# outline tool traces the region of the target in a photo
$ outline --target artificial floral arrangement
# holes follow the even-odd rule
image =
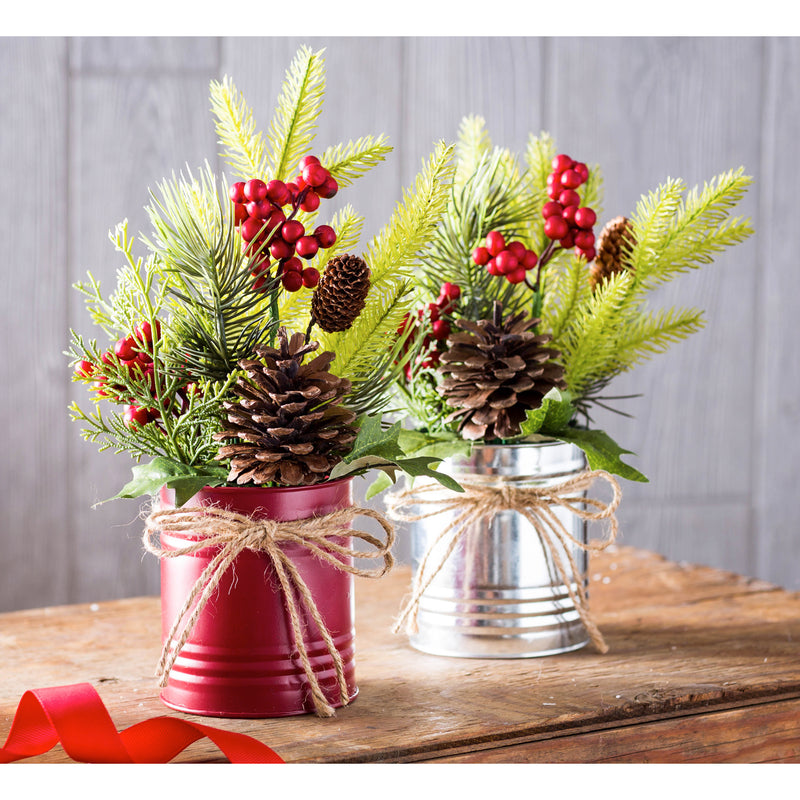
[[[612,408],[605,388],[619,375],[702,328],[703,312],[694,308],[648,309],[646,302],[652,291],[689,270],[711,262],[717,253],[746,239],[753,232],[749,221],[730,215],[752,181],[740,167],[687,192],[684,181],[671,178],[641,198],[631,216],[613,216],[596,235],[602,197],[601,171],[558,151],[549,134],[530,135],[523,158],[492,144],[484,119],[473,115],[462,120],[456,145],[456,172],[446,211],[422,254],[415,276],[418,305],[398,330],[406,358],[396,386],[400,407],[416,422],[400,439],[406,452],[446,455],[469,452],[472,443],[517,443],[553,439],[572,443],[584,450],[590,469],[602,469],[630,480],[647,481],[644,475],[619,457],[628,452],[592,424],[592,407]],[[379,475],[373,491],[385,488],[389,479]]]
[[[148,255],[137,256],[125,221],[110,236],[123,261],[114,293],[105,298],[96,279],[77,284],[93,320],[108,336],[107,346],[73,333],[69,355],[76,380],[88,386],[95,404],[92,412],[73,402],[70,416],[82,425],[83,438],[140,460],[118,498],[155,494],[163,485],[174,490],[178,507],[203,487],[228,485],[285,486],[311,485],[373,470],[433,476],[458,490],[457,484],[430,468],[439,458],[428,454],[406,455],[398,443],[399,427],[381,424],[391,390],[407,359],[408,338],[394,335],[414,302],[416,254],[427,246],[446,207],[453,171],[451,147],[439,142],[387,224],[360,255],[354,254],[364,221],[348,203],[325,224],[317,220],[324,204],[380,162],[392,150],[383,134],[331,146],[317,156],[310,152],[326,89],[323,54],[302,47],[289,67],[266,137],[257,130],[251,110],[230,79],[210,83],[211,104],[222,154],[233,172],[233,180],[217,177],[207,163],[196,177],[190,172],[162,181],[146,206],[153,233],[140,237]]]

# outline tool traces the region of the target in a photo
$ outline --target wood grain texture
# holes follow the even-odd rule
[[[65,202],[68,185],[67,133],[67,40],[3,39],[0,48],[0,112],[3,132],[0,136],[0,226],[4,250],[2,265],[3,291],[0,295],[3,353],[0,363],[0,421],[3,437],[0,452],[0,476],[4,487],[0,528],[0,608],[24,607],[36,596],[67,599],[68,573],[60,568],[71,558],[68,517],[70,486],[63,467],[69,462],[66,426],[67,372],[62,354],[67,326],[67,262],[68,216]]]
[[[405,567],[378,581],[359,581],[356,588],[357,676],[360,693],[356,701],[327,720],[306,716],[269,720],[213,719],[208,724],[252,735],[274,748],[288,762],[321,763],[474,760],[512,763],[516,761],[607,761],[798,760],[796,711],[800,700],[800,671],[796,645],[800,632],[800,598],[771,584],[704,567],[678,564],[634,548],[616,548],[592,559],[591,605],[611,650],[603,656],[589,648],[569,654],[535,659],[501,660],[442,658],[416,652],[389,630],[411,576]],[[156,597],[0,614],[0,654],[4,667],[0,681],[0,730],[7,730],[18,700],[26,689],[88,681],[96,687],[119,729],[164,712],[151,676],[159,651],[160,620]],[[180,760],[220,760],[220,753],[208,742],[195,744]],[[64,760],[63,752],[54,751],[39,760]]]
[[[194,75],[172,75],[167,67],[156,75],[98,75],[90,70],[71,81],[71,154],[70,206],[72,210],[69,238],[70,281],[86,280],[87,270],[97,278],[106,292],[113,291],[121,258],[108,239],[108,232],[126,218],[131,237],[150,232],[145,207],[151,201],[147,191],[171,175],[200,168],[206,159],[214,166],[214,132],[208,109],[208,82],[214,73],[204,66]],[[117,501],[92,509],[93,504],[111,497],[130,479],[132,462],[129,457],[97,452],[97,446],[81,441],[77,424],[70,424],[69,450],[72,540],[69,599],[89,601],[158,591],[158,568],[152,559],[142,558],[140,509],[146,500]],[[142,72],[152,67],[153,49],[148,40],[133,39],[114,43],[129,70],[138,56]],[[69,294],[70,327],[93,339],[104,334],[92,326],[80,295],[74,291]],[[171,40],[168,48],[174,59],[183,47],[186,60],[192,63],[197,45],[191,41]],[[88,401],[84,387],[75,384],[71,394],[85,407]],[[140,243],[135,247],[135,254],[146,256],[146,247]],[[34,601],[32,595],[29,604],[54,601],[42,599]],[[101,347],[110,344],[99,339]]]
[[[784,177],[786,164],[800,158],[800,117],[792,111],[800,106],[800,90],[794,77],[800,68],[800,40],[788,38],[770,41],[767,48],[768,89],[764,103],[764,165],[760,193],[762,205],[760,217],[764,230],[761,238],[758,293],[761,304],[757,327],[764,333],[758,340],[758,368],[754,379],[760,388],[754,422],[753,450],[755,502],[754,530],[757,552],[754,570],[792,588],[800,588],[797,551],[800,528],[792,499],[797,496],[797,481],[800,474],[800,450],[796,433],[800,424],[800,396],[796,388],[800,383],[800,363],[793,345],[800,334],[800,289],[787,270],[795,262],[794,245],[797,241],[796,229],[789,217],[793,199],[789,197],[790,189]]]

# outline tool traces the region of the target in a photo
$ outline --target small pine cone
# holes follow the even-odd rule
[[[370,288],[370,272],[365,262],[357,256],[346,254],[334,258],[329,261],[312,296],[311,313],[312,321],[324,331],[329,332],[343,331],[349,328],[365,306],[366,298]]]
[[[545,394],[554,387],[566,389],[563,367],[552,361],[560,354],[543,346],[553,338],[547,334],[537,335],[530,330],[540,322],[521,313],[502,319],[502,308],[496,302],[492,320],[471,321],[459,318],[455,323],[462,330],[448,338],[449,349],[441,354],[440,372],[446,377],[438,389],[448,405],[457,409],[447,417],[447,421],[459,421],[459,430],[466,439],[505,439],[518,435],[528,410],[539,408]]]
[[[593,292],[608,277],[625,269],[623,262],[627,254],[635,244],[632,224],[625,216],[618,216],[611,220],[604,226],[598,238],[596,248],[597,254],[590,270],[590,281]]]
[[[260,360],[243,359],[238,365],[247,372],[248,379],[240,378],[232,389],[239,401],[224,403],[228,422],[215,437],[216,441],[237,440],[221,447],[216,458],[220,460],[231,459],[231,469],[228,480],[240,484],[257,484],[277,483],[284,486],[308,485],[324,481],[331,470],[349,451],[358,431],[352,424],[356,415],[342,406],[339,401],[351,388],[350,382],[334,375],[328,370],[335,354],[326,351],[303,364],[304,355],[319,348],[318,342],[306,343],[303,333],[296,333],[289,338],[285,329],[281,328],[278,333],[279,349],[263,346],[255,348]]]

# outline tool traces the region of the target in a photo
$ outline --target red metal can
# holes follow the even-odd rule
[[[168,707],[192,714],[220,717],[263,718],[312,713],[314,709],[305,672],[296,649],[284,596],[268,555],[245,549],[228,569],[200,615],[188,641],[176,659],[160,698]],[[258,519],[289,521],[322,515],[352,505],[352,478],[309,486],[280,488],[238,487],[204,488],[185,507],[214,505]],[[280,546],[294,563],[310,591],[343,662],[350,701],[357,696],[354,665],[354,605],[353,576],[320,559],[300,545],[289,543]],[[162,642],[166,638],[191,589],[220,548],[210,546],[190,555],[161,559]],[[315,674],[330,705],[337,708],[345,704],[339,693],[334,661],[316,624],[298,599],[306,649]],[[161,532],[162,549],[177,549],[196,539],[187,533]],[[173,505],[172,491],[161,490],[162,505]],[[349,537],[343,536],[338,543],[349,544]]]

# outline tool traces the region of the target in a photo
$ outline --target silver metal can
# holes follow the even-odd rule
[[[517,511],[505,510],[467,525],[456,546],[421,597],[417,617],[417,632],[410,635],[410,644],[420,651],[443,656],[490,658],[516,658],[546,656],[579,649],[590,641],[584,625],[554,562],[554,557],[564,558],[567,547],[586,588],[587,554],[578,544],[553,542],[546,547],[529,521]],[[449,458],[439,467],[461,483],[490,487],[544,488],[558,484],[585,470],[585,457],[579,448],[560,441],[507,445],[475,445],[470,455]],[[449,540],[433,545],[444,529],[460,514],[457,508],[411,523],[411,551],[415,575],[430,547],[429,562],[438,563]],[[586,524],[580,517],[557,504],[549,506],[569,534],[581,543],[586,544]]]

